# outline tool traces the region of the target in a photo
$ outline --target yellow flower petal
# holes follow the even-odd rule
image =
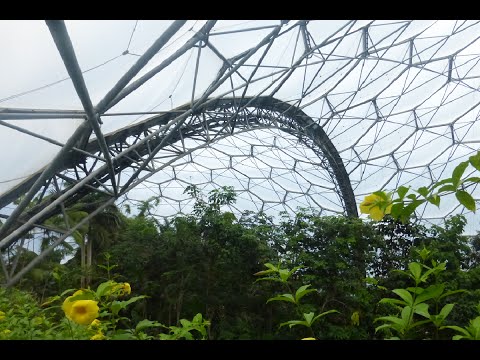
[[[83,325],[88,325],[99,316],[99,308],[96,301],[90,300],[77,300],[72,303],[69,315],[72,320],[77,323]]]
[[[367,195],[364,200],[360,205],[360,209],[361,213],[368,214],[370,213],[370,209],[379,201],[381,200],[381,197],[377,195],[373,194],[369,195]]]
[[[131,292],[131,288],[130,284],[125,282],[123,285],[123,290],[125,294],[130,294]]]
[[[98,333],[94,335],[89,339],[91,340],[104,340],[105,338],[104,334],[100,332],[101,333]]]
[[[98,319],[94,319],[89,326],[89,329],[94,329],[92,330],[100,328],[101,324],[101,323]]]
[[[379,207],[375,206],[376,207],[372,207],[370,211],[370,216],[373,220],[380,221],[384,217],[384,213]]]
[[[73,296],[68,296],[64,301],[62,305],[62,309],[64,312],[67,318],[71,320],[70,314],[71,312],[72,306],[74,302],[70,301]]]

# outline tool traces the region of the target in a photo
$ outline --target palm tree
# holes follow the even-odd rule
[[[109,248],[112,242],[116,237],[124,218],[117,206],[114,204],[108,206],[99,213],[73,232],[72,236],[79,247],[80,253],[80,263],[82,271],[81,282],[81,287],[85,288],[91,283],[91,272],[94,258],[93,253],[100,253]],[[101,193],[91,193],[83,198],[82,201],[70,207],[65,210],[66,220],[63,216],[58,215],[47,220],[46,224],[57,227],[62,230],[66,230],[76,225],[94,211],[109,198]],[[49,238],[45,238],[45,242],[49,242]]]

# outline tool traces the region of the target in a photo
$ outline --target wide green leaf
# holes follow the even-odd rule
[[[468,160],[464,162],[462,162],[456,166],[457,167],[453,170],[452,177],[452,183],[455,188],[456,188],[460,185],[461,179],[462,176],[469,164]]]
[[[419,194],[426,198],[428,196],[429,190],[427,187],[423,186],[419,188],[418,187],[417,191]]]
[[[403,186],[399,186],[397,189],[397,193],[401,201],[403,199],[408,191],[409,191],[409,187]]]
[[[316,289],[306,289],[311,286],[309,283],[308,285],[304,285],[297,289],[295,296],[296,303],[299,303],[300,299],[302,298],[309,293],[314,292],[316,292]]]
[[[469,161],[472,166],[477,170],[480,171],[480,151],[476,153],[478,154],[469,157]]]
[[[439,314],[441,316],[442,316],[444,320],[449,314],[452,310],[455,304],[451,303],[450,304],[446,304],[441,310]]]
[[[308,313],[303,313],[303,315],[308,325],[311,326],[314,315],[314,312],[310,312]]]
[[[437,182],[432,186],[432,190],[445,184],[452,184],[453,182],[454,181],[450,178],[448,178]],[[437,191],[440,192],[440,191],[441,190]]]
[[[446,185],[444,186],[443,186],[438,189],[438,193],[447,192],[455,192],[457,189],[457,187],[453,185]]]
[[[412,296],[407,290],[403,289],[396,289],[392,290],[392,292],[401,297],[407,304],[407,305],[412,306],[413,304],[413,298]]]
[[[98,298],[99,298],[107,294],[117,283],[111,280],[109,280],[107,281],[102,283],[97,287],[96,294]]]
[[[421,279],[421,276],[422,268],[420,264],[416,262],[412,262],[408,264],[408,266],[410,271],[411,277],[415,280],[416,284],[420,283]]]
[[[136,326],[135,331],[138,332],[139,332],[145,329],[153,327],[163,327],[165,326],[156,321],[153,321],[146,319],[139,321],[138,324]]]
[[[480,183],[480,177],[471,177],[467,178],[464,182],[465,183],[469,182],[474,183]]]
[[[425,303],[421,303],[417,305],[416,305],[414,309],[414,312],[417,314],[429,319],[430,317],[429,310],[428,312],[429,305]]]
[[[427,198],[427,201],[436,206],[439,207],[440,205],[441,197],[436,194],[432,195]]]
[[[408,306],[407,306],[403,308],[401,312],[401,318],[405,327],[407,327],[409,323],[410,323],[412,319],[413,311],[412,307]]]
[[[433,298],[437,298],[443,293],[445,286],[444,284],[436,284],[428,287],[420,294],[419,294],[415,300],[415,304],[419,304]]]
[[[474,198],[467,192],[463,190],[457,190],[455,194],[456,197],[459,202],[466,208],[471,211],[475,212],[476,210],[476,206]]]

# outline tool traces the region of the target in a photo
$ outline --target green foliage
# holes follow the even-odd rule
[[[338,310],[331,310],[323,312],[315,316],[315,312],[311,311],[307,313],[303,312],[303,308],[300,301],[306,294],[317,292],[317,289],[309,289],[310,284],[302,285],[294,292],[293,292],[289,281],[294,273],[295,273],[302,267],[296,267],[290,270],[288,269],[281,268],[280,263],[277,267],[270,263],[266,263],[265,266],[269,269],[255,273],[256,276],[269,275],[266,277],[260,278],[256,281],[273,281],[282,283],[292,293],[288,293],[271,297],[267,301],[267,303],[274,301],[282,301],[294,304],[296,307],[297,313],[302,315],[304,320],[291,320],[284,322],[279,325],[280,328],[287,325],[291,328],[298,325],[302,325],[309,329],[312,337],[315,337],[313,326],[316,321],[325,316],[332,313],[338,313]]]
[[[438,339],[438,330],[442,328],[447,317],[454,307],[454,303],[448,303],[443,306],[437,315],[431,314],[429,309],[432,301],[437,310],[442,299],[465,290],[445,291],[445,284],[441,283],[436,283],[423,288],[420,284],[426,284],[429,280],[431,276],[436,276],[440,273],[446,270],[446,263],[437,263],[433,259],[431,268],[423,263],[414,262],[408,263],[408,271],[398,270],[397,271],[410,278],[414,286],[403,289],[395,289],[391,291],[401,299],[395,298],[384,298],[380,300],[379,304],[389,304],[398,310],[398,315],[381,316],[375,319],[376,322],[380,321],[384,323],[375,329],[376,333],[381,330],[389,333],[392,329],[396,335],[390,339],[412,339],[429,337],[426,333],[418,331],[418,327],[430,323],[434,324],[435,330],[434,337]],[[430,252],[424,248],[418,253],[424,262],[430,257]]]

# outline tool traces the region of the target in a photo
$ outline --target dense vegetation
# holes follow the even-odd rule
[[[106,338],[75,324],[75,329],[66,331],[68,322],[60,306],[65,297],[80,288],[93,290],[76,293],[79,300],[98,302],[105,316],[113,313],[115,335],[109,338],[151,338],[155,337],[221,339],[381,339],[395,337],[406,339],[450,339],[469,326],[474,329],[480,301],[480,238],[462,236],[466,220],[460,215],[446,219],[444,226],[428,228],[411,222],[402,222],[387,215],[379,222],[343,217],[322,217],[307,209],[300,209],[293,218],[283,214],[282,221],[276,225],[264,214],[246,213],[239,218],[221,208],[236,201],[234,191],[226,187],[211,192],[206,199],[194,186],[185,190],[197,200],[192,214],[178,216],[168,223],[158,223],[149,213],[150,202],[142,203],[135,216],[111,206],[76,235],[78,247],[59,247],[41,266],[29,273],[15,289],[0,290],[0,333],[3,338],[80,338]],[[72,221],[79,221],[99,199],[95,194],[68,211]],[[113,294],[125,282],[136,296],[133,301],[119,301],[129,294]],[[179,330],[191,326],[196,320],[199,325],[193,336]],[[68,262],[61,265],[61,259],[69,252],[76,255]],[[45,244],[54,240],[55,234],[45,233]],[[26,261],[32,254],[25,250],[20,261]],[[409,297],[409,292],[418,303],[408,305]],[[410,318],[401,315],[408,306]],[[51,328],[53,323],[58,324],[57,334]],[[434,269],[421,279],[427,268]],[[416,265],[423,266],[415,276]],[[12,301],[18,305],[12,308],[8,305]],[[24,324],[22,331],[15,331],[20,325]],[[442,317],[434,317],[444,309]],[[134,332],[135,324],[143,324]]]

